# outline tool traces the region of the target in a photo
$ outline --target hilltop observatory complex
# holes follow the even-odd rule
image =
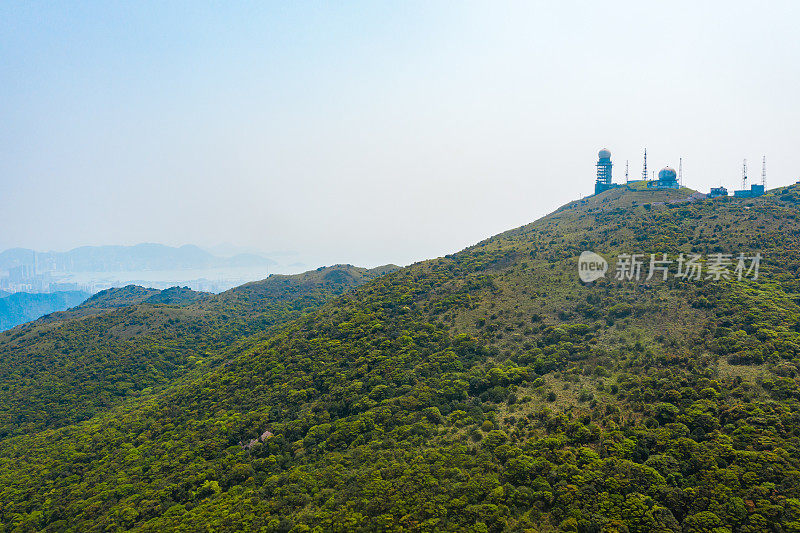
[[[619,187],[631,188],[627,184],[633,181],[646,182],[646,189],[680,189],[682,185],[682,159],[679,172],[668,166],[659,171],[657,179],[648,179],[647,160],[647,151],[644,152],[644,161],[641,180],[628,180],[628,165],[626,160],[625,170],[626,184],[617,184],[613,183],[612,174],[613,164],[611,160],[611,151],[604,147],[598,153],[598,159],[596,166],[595,194]],[[766,177],[766,158],[763,159],[762,184],[751,184],[750,189],[746,189],[747,181],[747,168],[745,160],[743,169],[742,190],[734,190],[734,196],[740,198],[750,198],[760,196],[765,193]],[[705,195],[695,192],[695,196],[700,195],[701,197],[714,198],[728,195],[728,191],[725,187],[720,186],[711,189],[709,194]]]

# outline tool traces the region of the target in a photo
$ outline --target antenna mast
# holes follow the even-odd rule
[[[762,188],[763,186],[766,191],[766,158],[767,157],[763,156],[762,161],[762,178],[761,182]]]
[[[682,158],[679,158],[679,184],[682,188],[683,184],[683,180],[682,165]]]
[[[747,173],[747,160],[745,159],[743,160],[742,183],[742,190],[746,189],[747,185],[747,178],[748,180]]]
[[[629,181],[629,169],[628,160],[626,160],[625,177],[626,183],[630,182]]]
[[[647,153],[645,148],[644,153],[644,162],[642,174],[642,179],[646,181],[648,179],[647,168]]]

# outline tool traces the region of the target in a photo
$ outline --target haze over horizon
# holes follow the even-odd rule
[[[640,176],[642,150],[647,147],[649,168],[656,171],[683,158],[685,185],[705,192],[712,186],[740,187],[742,159],[748,158],[751,181],[760,180],[761,156],[767,155],[768,189],[800,179],[800,154],[795,147],[800,129],[800,39],[795,35],[800,3],[785,1],[763,5],[741,2],[677,2],[658,6],[634,2],[485,3],[319,4],[217,5],[138,3],[129,5],[88,2],[76,7],[6,1],[0,8],[0,174],[3,188],[0,194],[0,249],[18,246],[40,250],[62,250],[84,245],[156,243],[210,246],[223,242],[265,250],[294,249],[327,263],[402,264],[450,253],[497,233],[529,222],[592,190],[597,150],[611,149],[615,182],[623,181],[626,158],[633,178]]]

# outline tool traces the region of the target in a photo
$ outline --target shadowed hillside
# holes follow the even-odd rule
[[[393,267],[369,270],[348,265],[338,265],[295,276],[275,276],[215,295],[177,287],[161,291],[134,286],[102,291],[74,309],[51,315],[30,325],[0,334],[0,438],[49,427],[57,427],[93,416],[126,399],[151,393],[191,371],[200,373],[218,362],[247,337],[265,335],[277,326],[298,317],[329,299],[380,275]]]
[[[91,296],[79,305],[62,311],[51,313],[36,320],[36,325],[102,313],[109,310],[128,306],[140,303],[149,297],[161,293],[158,289],[147,288],[135,285],[128,285],[123,287],[106,289]]]

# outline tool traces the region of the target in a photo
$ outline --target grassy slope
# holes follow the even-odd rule
[[[502,234],[451,256],[420,263],[382,277],[254,343],[225,364],[156,395],[70,427],[9,439],[0,444],[0,520],[12,527],[84,531],[93,529],[325,531],[329,530],[620,531],[788,531],[800,527],[800,426],[798,416],[800,346],[798,193],[794,187],[757,199],[652,205],[684,198],[692,191],[611,191],[564,207],[533,224]],[[576,278],[576,257],[586,248],[612,256],[626,252],[763,252],[765,260],[760,281],[701,283],[678,281],[636,283],[605,280],[584,287]],[[241,444],[269,429],[275,435],[247,451]]]

